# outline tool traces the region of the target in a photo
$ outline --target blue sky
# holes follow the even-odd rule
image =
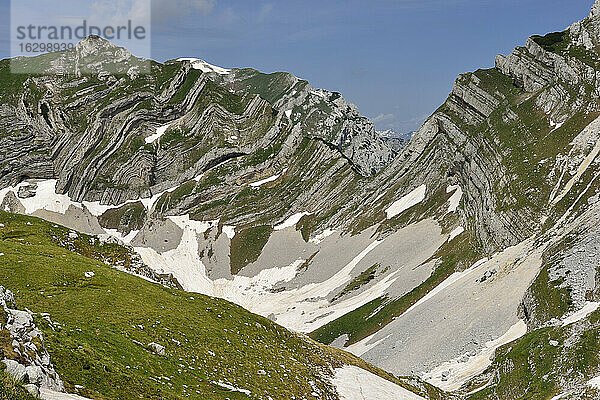
[[[528,36],[561,30],[588,15],[594,0],[280,0],[153,0],[152,58],[160,61],[180,57],[197,57],[224,67],[252,67],[266,72],[287,71],[309,81],[313,86],[341,92],[347,100],[356,104],[362,113],[372,118],[380,129],[393,128],[401,132],[413,130],[444,101],[457,75],[463,72],[492,67],[495,54],[508,53],[516,46],[523,44]],[[0,58],[8,57],[8,0],[0,0]]]

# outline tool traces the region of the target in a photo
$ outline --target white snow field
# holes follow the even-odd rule
[[[203,72],[208,73],[215,73],[223,75],[230,74],[231,70],[209,64],[203,60],[196,58],[180,58],[176,61],[188,61],[192,63],[192,67]]]
[[[345,366],[335,370],[333,382],[342,400],[425,400],[424,398],[413,393],[402,387],[358,367],[352,366]]]
[[[454,192],[451,197],[450,196],[449,203],[448,212],[451,213],[458,211],[457,210],[463,195],[463,191],[461,187],[457,185],[453,185],[455,186],[449,186],[447,189],[447,194]]]
[[[462,226],[459,226],[452,231],[449,236],[448,241],[449,242],[451,241],[466,231],[465,230]]]
[[[167,131],[171,125],[172,124],[167,124],[156,128],[156,133],[146,138],[145,139],[145,144],[149,144],[153,143],[162,137]]]
[[[276,231],[294,227],[304,216],[310,215],[310,213],[306,212],[300,212],[302,213],[297,213],[289,217],[287,220],[280,224],[275,226],[274,229]]]
[[[224,225],[222,229],[222,230],[230,240],[234,238],[236,233],[235,231],[236,227],[234,226]]]
[[[287,168],[286,168],[279,174],[277,174],[259,181],[251,183],[250,184],[251,187],[259,187],[267,183],[269,183],[277,180],[278,179],[287,172]]]
[[[395,202],[389,207],[385,210],[388,220],[400,214],[410,208],[420,203],[425,199],[426,189],[426,185],[421,185],[407,195]]]
[[[595,389],[600,390],[600,376],[598,376],[588,381],[586,384],[591,387]]]

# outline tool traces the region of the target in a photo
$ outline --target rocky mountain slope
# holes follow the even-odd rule
[[[599,222],[600,87],[598,81],[600,34],[600,4],[597,0],[589,17],[561,32],[532,37],[508,56],[497,56],[495,68],[459,75],[448,98],[403,147],[390,145],[358,111],[338,94],[316,89],[288,73],[264,74],[251,69],[222,69],[193,58],[151,64],[151,74],[139,74],[141,60],[99,38],[89,37],[71,51],[11,61],[45,70],[44,74],[10,75],[10,60],[0,61],[0,195],[4,211],[35,216],[127,247],[130,257],[114,266],[178,290],[224,299],[321,343],[341,347],[396,375],[419,377],[449,393],[440,393],[416,380],[413,390],[421,396],[457,398],[594,398],[598,393],[597,316],[600,303],[597,259]],[[244,377],[226,384],[243,386]],[[308,394],[306,384],[297,393]]]

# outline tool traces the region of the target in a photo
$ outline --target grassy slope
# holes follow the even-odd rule
[[[291,333],[266,319],[252,314],[226,301],[169,289],[121,272],[100,261],[127,258],[128,250],[115,245],[102,245],[91,237],[79,235],[77,239],[70,238],[67,229],[34,218],[0,212],[0,253],[0,282],[15,293],[19,308],[27,308],[36,313],[49,312],[54,326],[39,317],[35,321],[43,331],[53,361],[67,388],[73,390],[75,385],[85,386],[80,394],[98,399],[138,398],[142,399],[219,398],[241,399],[249,397],[239,392],[231,392],[215,383],[221,380],[251,392],[255,397],[280,399],[301,398],[331,398],[327,395],[311,396],[313,384],[326,394],[333,391],[325,383],[330,366],[340,366],[345,363],[360,365],[388,378],[393,378],[346,353],[326,347]],[[146,346],[153,341],[166,347],[166,356],[154,355]],[[92,270],[96,275],[88,279],[83,275]]]
[[[231,244],[230,257],[231,273],[236,274],[247,265],[258,260],[263,248],[267,243],[270,236],[273,230],[271,226],[265,225],[250,227],[241,231],[232,239]]]

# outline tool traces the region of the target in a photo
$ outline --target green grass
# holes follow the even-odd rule
[[[264,74],[252,69],[245,69],[238,72],[236,77],[241,80],[238,84],[243,85],[247,91],[260,95],[264,99],[273,104],[291,90],[293,86],[300,88],[306,85],[307,81],[302,81],[296,82],[289,73],[280,72],[269,74]]]
[[[381,266],[380,264],[375,264],[364,271],[358,276],[351,281],[332,301],[334,301],[356,290],[372,281],[376,276],[378,271]]]
[[[259,257],[273,230],[272,226],[266,225],[260,225],[242,229],[237,233],[231,241],[230,252],[230,261],[231,273],[235,275],[246,266],[256,261]]]
[[[172,104],[181,104],[185,99],[188,94],[192,88],[197,82],[201,75],[201,71],[193,69],[188,72],[183,84],[176,93],[169,101]]]
[[[185,183],[180,186],[176,189],[171,192],[167,192],[160,197],[156,203],[155,208],[158,212],[163,213],[169,210],[174,207],[178,204],[186,197],[193,193],[197,183],[193,180]]]
[[[144,206],[141,202],[136,202],[127,204],[117,209],[111,209],[106,211],[103,215],[99,217],[99,222],[102,227],[109,229],[116,229],[125,234],[126,235],[133,230],[139,230],[143,226],[146,215],[146,210]]]
[[[325,393],[333,393],[324,378],[330,367],[347,363],[363,366],[389,378],[393,378],[346,353],[331,349],[289,332],[265,318],[254,315],[226,301],[169,289],[117,270],[108,265],[126,262],[130,251],[114,244],[102,244],[94,238],[80,234],[77,239],[69,239],[69,230],[35,218],[0,212],[0,253],[0,282],[15,293],[18,309],[28,308],[37,314],[45,312],[49,313],[54,325],[36,316],[36,323],[44,333],[46,345],[56,368],[68,389],[73,391],[75,385],[82,385],[81,395],[97,399],[239,399],[248,398],[245,394],[229,391],[215,383],[221,380],[251,391],[253,398],[287,399],[304,396],[311,398],[311,381]],[[154,355],[147,346],[151,341],[166,346],[166,356]],[[89,279],[83,275],[92,270],[96,275]]]
[[[569,35],[568,31],[563,31],[561,32],[557,32],[549,33],[544,36],[535,35],[531,37],[535,42],[546,50],[551,52],[558,53],[565,47]]]
[[[549,276],[548,268],[546,265],[540,272],[536,279],[531,286],[529,290],[536,302],[535,309],[535,318],[542,322],[548,321],[554,318],[560,318],[568,312],[572,306],[572,302],[569,289],[558,287],[562,284],[562,280],[556,281],[550,281]]]

